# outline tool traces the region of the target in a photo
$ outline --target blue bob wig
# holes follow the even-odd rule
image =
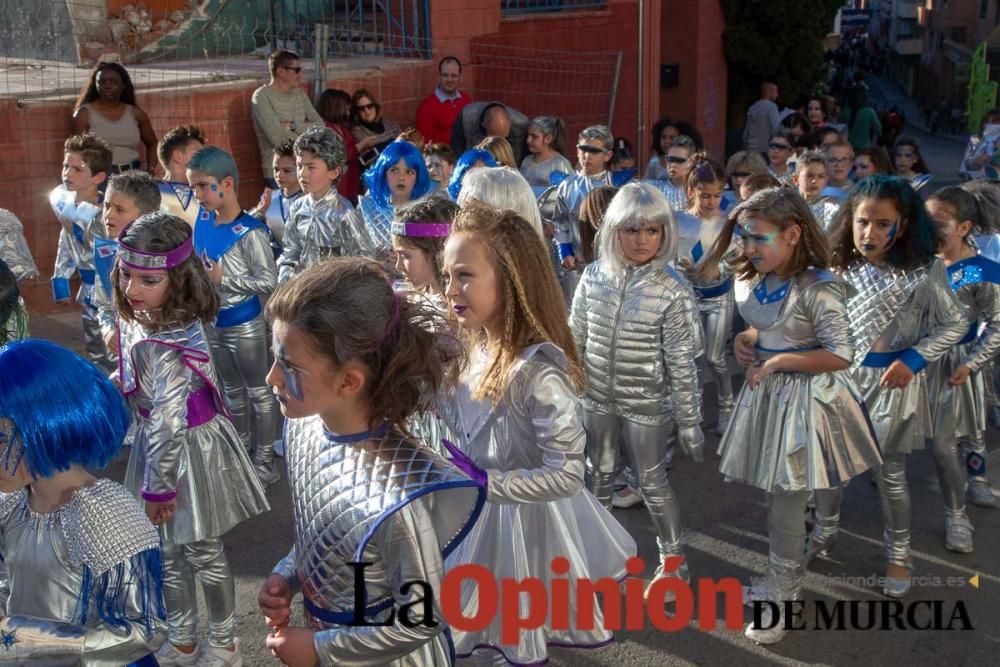
[[[12,420],[15,435],[19,437],[28,469],[34,477],[44,478],[69,469],[73,465],[102,469],[109,463],[125,437],[131,415],[120,392],[95,366],[70,350],[43,340],[29,339],[0,347],[0,416]]]
[[[462,154],[457,161],[449,182],[448,189],[449,194],[454,201],[457,201],[461,190],[461,186],[466,173],[478,162],[482,162],[486,167],[497,168],[497,163],[493,155],[488,151],[484,149],[469,149]]]
[[[415,171],[417,175],[416,182],[411,195],[411,201],[424,196],[430,189],[432,183],[421,151],[413,144],[407,141],[398,140],[389,144],[382,152],[378,159],[364,174],[365,183],[372,198],[377,207],[384,211],[392,211],[392,206],[390,193],[386,177],[389,168],[396,164],[402,159],[407,166]]]
[[[227,177],[231,177],[234,182],[234,188],[239,186],[239,171],[234,159],[230,153],[216,146],[205,146],[197,151],[191,158],[187,166],[188,170],[206,174],[216,179],[220,183]]]

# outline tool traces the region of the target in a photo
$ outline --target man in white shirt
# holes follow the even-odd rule
[[[768,148],[768,142],[777,130],[780,123],[780,116],[778,107],[775,101],[778,97],[778,88],[776,84],[766,81],[761,87],[761,98],[749,108],[743,136],[745,150],[764,154]]]

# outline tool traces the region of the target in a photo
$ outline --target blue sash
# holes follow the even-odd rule
[[[695,286],[694,291],[698,299],[710,299],[719,297],[724,295],[732,289],[733,285],[733,279],[729,279],[717,285],[710,287],[702,288]]]
[[[111,239],[95,238],[94,245],[94,262],[97,275],[102,287],[109,296],[112,295],[113,291],[110,274],[114,266],[118,250],[118,241]]]
[[[255,295],[235,305],[220,310],[215,321],[215,326],[219,328],[230,328],[248,322],[258,316],[262,311],[262,305],[259,297]]]
[[[201,208],[198,213],[198,217],[195,224],[193,240],[196,254],[202,258],[207,258],[213,262],[217,262],[237,241],[254,229],[260,229],[267,232],[267,228],[265,224],[244,212],[231,223],[215,225],[216,214]]]
[[[965,335],[956,345],[961,345],[969,343],[975,340],[978,336],[979,322],[973,322],[968,331]]]
[[[353,625],[355,620],[355,613],[353,609],[349,611],[338,612],[327,610],[317,606],[310,601],[307,596],[303,596],[303,602],[304,606],[310,615],[326,623],[341,625]],[[365,619],[372,619],[386,610],[392,607],[394,600],[390,597],[378,603],[366,606],[365,611]]]
[[[159,664],[153,654],[150,654],[142,658],[129,664],[127,667],[159,667]]]
[[[982,255],[978,255],[956,262],[947,268],[949,282],[953,290],[957,290],[961,286],[972,283],[985,282],[1000,284],[1000,264]]]

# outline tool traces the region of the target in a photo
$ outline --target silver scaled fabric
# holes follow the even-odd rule
[[[185,221],[193,228],[196,223],[200,206],[192,188],[186,183],[167,181],[156,181],[161,197],[160,211],[179,218]]]
[[[4,261],[13,273],[17,281],[21,281],[39,277],[39,272],[24,236],[23,227],[20,221],[14,213],[6,209],[0,208],[0,260]]]
[[[263,219],[270,231],[273,240],[279,248],[283,247],[285,229],[290,217],[292,205],[303,196],[302,190],[286,197],[281,189],[271,189],[271,197],[269,206],[263,213]]]
[[[276,399],[264,380],[272,363],[265,318],[262,313],[247,322],[230,327],[209,326],[207,333],[214,361],[220,377],[232,421],[253,458],[254,464],[263,469],[270,469],[273,461],[273,443],[280,437],[281,418]],[[235,243],[222,258],[223,275],[220,288],[221,308],[231,307],[257,295],[265,303],[277,285],[277,271],[267,232],[261,229],[253,229]]]
[[[120,320],[121,369],[120,376],[122,391],[127,396],[136,423],[135,436],[126,476],[126,486],[138,497],[176,493],[178,506],[174,519],[160,527],[164,541],[187,544],[221,536],[239,523],[268,510],[269,506],[237,433],[225,414],[203,327],[199,322],[158,331],[146,328],[139,323]],[[206,388],[213,393],[217,414],[201,425],[188,427],[188,400],[191,395]]]
[[[911,349],[929,363],[943,357],[966,333],[969,323],[948,282],[943,263],[934,259],[928,266],[909,271],[878,267],[864,261],[851,266],[842,276],[856,291],[847,302],[855,359],[851,371],[866,404],[883,454],[904,453],[923,448],[924,440],[932,437],[932,412],[928,395],[927,374],[918,372],[904,389],[879,387],[879,382],[887,367],[866,367],[862,363],[868,352],[894,352]]]
[[[772,372],[754,390],[744,385],[737,399],[735,413],[719,444],[720,470],[728,480],[741,481],[774,494],[840,487],[853,477],[881,464],[879,449],[860,394],[848,370],[824,373]],[[748,326],[758,330],[757,359],[762,362],[779,353],[822,349],[850,363],[854,356],[846,303],[853,288],[826,270],[806,269],[792,278],[784,299],[762,301],[755,290],[763,278],[736,282],[735,291],[740,312]]]
[[[388,426],[361,434],[339,436],[326,432],[320,417],[287,420],[286,434],[286,460],[295,520],[295,543],[292,551],[273,569],[306,598],[306,620],[315,632],[314,643],[322,665],[437,667],[451,664],[449,637],[436,599],[432,604],[434,628],[420,623],[411,628],[397,622],[382,626],[364,626],[323,621],[309,607],[333,614],[354,614],[356,569],[348,563],[365,562],[366,619],[374,624],[400,612],[398,608],[422,597],[419,587],[400,590],[408,581],[427,581],[436,595],[445,572],[444,559],[464,538],[483,505],[485,491],[439,455]],[[417,616],[424,606],[417,604],[410,618]]]
[[[370,194],[360,196],[356,214],[361,216],[363,226],[373,246],[369,256],[376,258],[389,256],[392,250],[391,237],[391,225],[393,217],[393,210],[380,208]]]
[[[726,360],[726,344],[732,329],[735,305],[732,287],[725,289],[732,280],[731,270],[727,262],[735,252],[733,243],[718,266],[719,278],[707,279],[698,273],[707,260],[725,224],[725,219],[702,220],[688,213],[680,212],[675,214],[678,231],[678,260],[683,264],[691,263],[685,274],[694,288],[704,332],[704,352],[705,362],[715,384],[719,416],[731,414],[734,406],[734,394],[731,377]]]
[[[335,187],[331,187],[327,194],[317,200],[310,194],[305,194],[293,203],[282,241],[283,250],[278,262],[278,283],[284,282],[295,274],[327,258],[343,256],[371,256],[375,248],[362,221],[349,201],[339,193]]]
[[[488,474],[488,500],[470,535],[448,559],[448,567],[469,563],[482,565],[499,579],[537,577],[550,591],[553,578],[549,564],[556,556],[569,559],[568,580],[620,579],[625,576],[625,560],[636,555],[635,541],[585,487],[585,433],[581,420],[579,399],[566,373],[564,352],[549,342],[523,348],[519,362],[512,368],[506,393],[495,406],[488,400],[472,399],[472,392],[492,360],[486,352],[476,348],[458,386],[438,397],[444,417],[457,436],[460,449]],[[500,615],[485,628],[476,632],[453,631],[457,655],[461,658],[477,651],[495,651],[512,663],[537,663],[547,659],[549,645],[595,647],[612,639],[598,616],[593,630],[554,630],[546,625],[522,632],[518,646],[502,644]],[[462,589],[462,611],[467,616],[474,614],[479,605],[477,587],[467,582]],[[574,609],[567,610],[573,625]]]
[[[61,225],[52,279],[54,285],[68,282],[74,273],[80,272],[82,280],[76,299],[80,305],[85,349],[90,360],[108,373],[114,370],[116,363],[106,346],[102,336],[96,308],[90,303],[94,284],[94,235],[97,230],[100,236],[106,236],[99,206],[85,202],[77,203],[74,194],[60,185],[49,194],[50,205]]]
[[[933,452],[947,508],[955,510],[964,506],[965,474],[959,465],[957,443],[961,441],[977,445],[983,443],[987,412],[986,385],[992,379],[989,365],[1000,350],[1000,285],[996,281],[1000,276],[1000,265],[980,255],[951,264],[947,270],[950,283],[957,297],[967,310],[973,322],[966,338],[973,337],[970,341],[953,346],[943,357],[927,366],[928,392],[934,408],[934,431]],[[964,365],[972,371],[963,383],[952,388],[947,381],[960,365]]]
[[[688,199],[686,187],[684,185],[676,186],[670,181],[668,173],[665,170],[660,173],[660,178],[651,178],[648,171],[645,181],[659,190],[663,193],[671,207],[675,215],[679,213],[685,213],[688,209]]]
[[[830,235],[834,230],[835,218],[840,209],[841,203],[830,198],[824,198],[809,204],[809,207],[824,233]]]
[[[67,504],[45,515],[30,510],[26,489],[0,495],[0,550],[4,555],[0,580],[0,665],[119,667],[150,654],[162,641],[163,607],[156,581],[159,577],[159,537],[135,499],[121,485],[106,479],[75,491]],[[87,599],[86,618],[81,604],[84,594]]]

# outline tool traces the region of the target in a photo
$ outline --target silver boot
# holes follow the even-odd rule
[[[997,507],[997,500],[989,483],[988,479],[980,477],[969,478],[967,490],[967,498],[974,504],[981,507]]]
[[[946,510],[946,538],[945,547],[950,551],[961,553],[971,553],[973,549],[973,526],[964,509],[956,510]]]

